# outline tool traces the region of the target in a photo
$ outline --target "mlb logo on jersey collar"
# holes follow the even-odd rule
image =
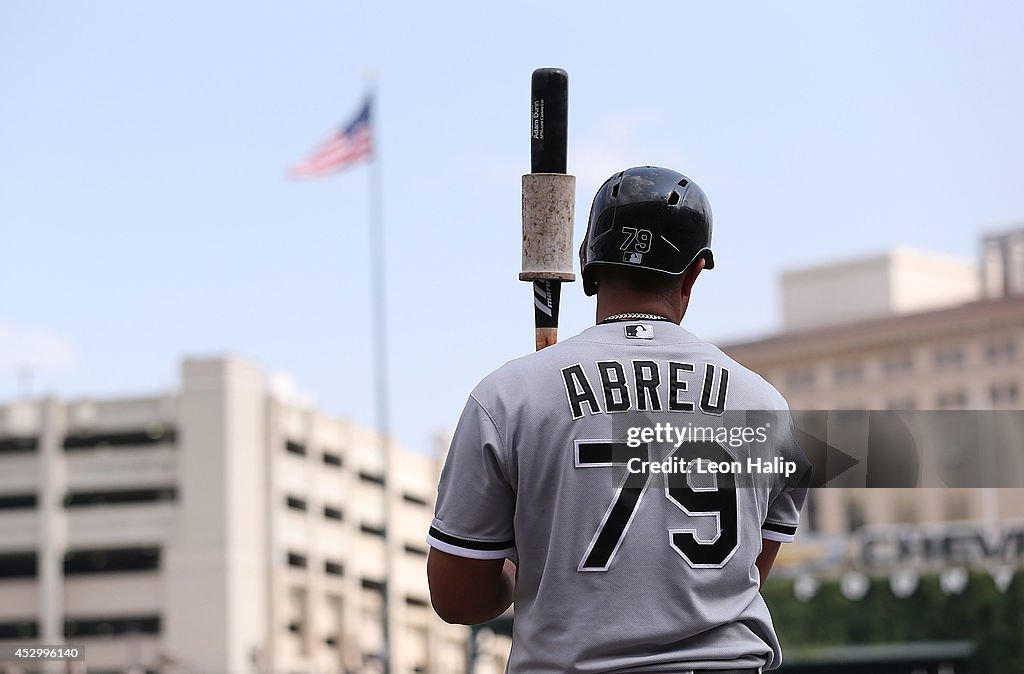
[[[643,323],[625,324],[625,337],[629,339],[642,339],[649,340],[654,338],[654,326],[651,324]]]

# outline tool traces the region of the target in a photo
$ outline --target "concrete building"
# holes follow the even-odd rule
[[[978,298],[980,281],[976,267],[966,261],[915,250],[897,249],[879,255],[784,272],[781,279],[783,319],[786,331],[797,331],[826,326],[920,312],[972,300]]]
[[[430,523],[439,465],[436,459],[392,445],[388,473],[377,434],[275,394],[257,368],[236,359],[185,360],[178,392],[120,400],[24,401],[0,407],[0,644],[73,643],[85,645],[88,671],[272,673],[379,671],[383,644],[386,592],[393,673],[464,671],[466,630],[443,624],[430,610],[426,585],[424,535]]]
[[[867,410],[1024,409],[1024,231],[985,238],[981,271],[966,263],[927,253],[904,251],[786,273],[782,279],[783,330],[777,335],[722,347],[733,357],[761,374],[785,395],[792,409]],[[818,489],[809,498],[803,531],[843,536],[864,524],[922,523],[972,519],[991,520],[1024,517],[1024,495],[1018,489],[871,489]]]

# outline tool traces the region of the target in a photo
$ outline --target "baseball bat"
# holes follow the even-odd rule
[[[568,86],[568,75],[564,70],[556,68],[542,68],[533,71],[531,86],[531,173],[566,173],[567,163]],[[560,301],[561,281],[539,280],[533,282],[535,315],[536,351],[557,343],[557,331]]]

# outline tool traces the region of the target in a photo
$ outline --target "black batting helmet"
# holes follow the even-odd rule
[[[631,168],[613,175],[598,190],[593,201],[586,235],[580,249],[580,257],[584,291],[589,297],[598,291],[593,267],[602,265],[631,267],[678,276],[699,256],[704,258],[708,269],[715,267],[711,250],[712,214],[707,197],[698,185],[682,174],[665,168],[646,166]]]

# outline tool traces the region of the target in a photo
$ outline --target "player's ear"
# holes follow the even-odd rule
[[[691,294],[693,286],[699,274],[705,267],[705,260],[702,256],[696,258],[687,268],[683,273],[682,296],[688,298]]]

